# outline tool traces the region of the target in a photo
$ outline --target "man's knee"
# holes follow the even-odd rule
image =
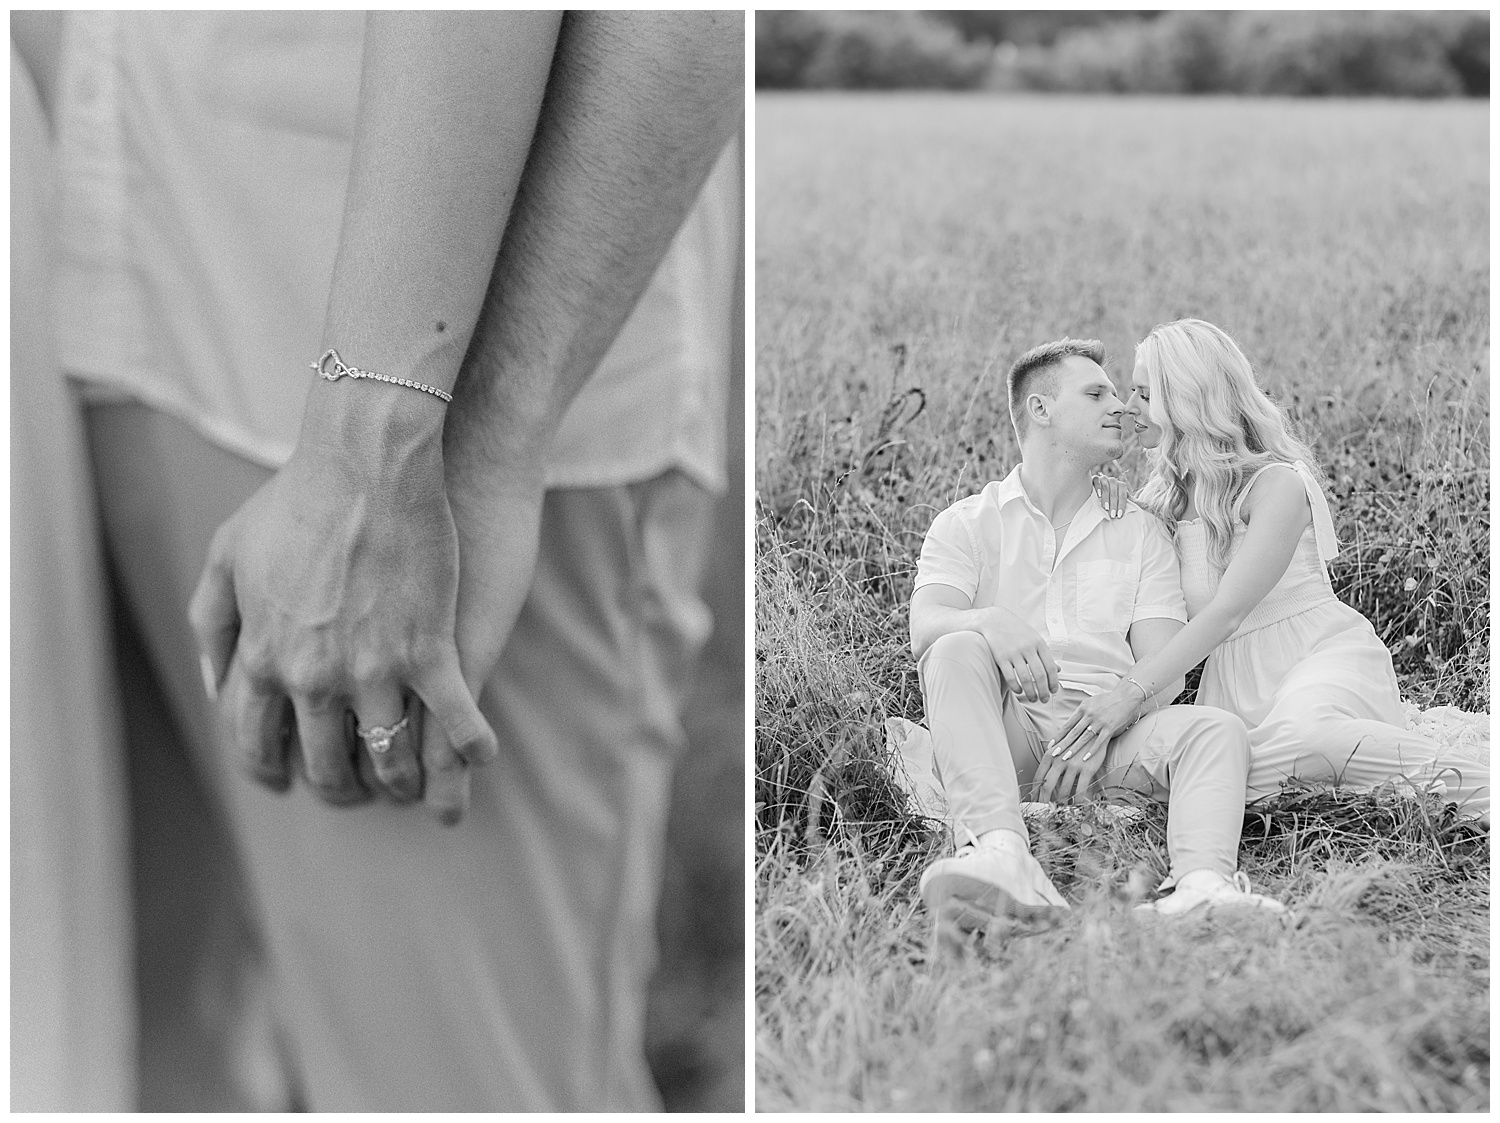
[[[924,653],[920,661],[925,669],[935,663],[958,664],[968,667],[976,667],[995,670],[994,658],[985,639],[977,632],[965,630],[948,633],[937,638]]]
[[[1201,705],[1168,706],[1161,714],[1171,718],[1179,727],[1176,740],[1185,751],[1207,751],[1232,760],[1248,771],[1250,748],[1248,731],[1242,719],[1230,712],[1216,707]]]

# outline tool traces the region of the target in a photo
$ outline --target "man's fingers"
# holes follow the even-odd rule
[[[418,698],[404,699],[397,684],[390,683],[381,688],[366,688],[355,692],[353,706],[361,741],[358,753],[360,759],[368,758],[376,782],[400,802],[414,802],[422,795],[422,774],[419,759],[421,703]]]
[[[1039,700],[1048,700],[1056,690],[1056,684],[1049,674],[1048,660],[1038,652],[1033,652],[1028,655],[1026,662],[1029,677],[1035,685],[1035,689]]]
[[[307,781],[319,798],[332,805],[343,806],[366,801],[371,795],[359,782],[355,769],[344,707],[320,702],[316,704],[304,697],[293,699],[296,715],[297,738],[301,748],[303,768]]]
[[[205,688],[210,698],[215,698],[228,672],[240,626],[240,622],[229,555],[222,545],[225,531],[222,527],[214,539],[207,564],[189,604],[189,619],[199,647]]]
[[[293,725],[293,715],[287,698],[279,692],[260,688],[250,682],[238,660],[232,660],[220,694],[220,710],[224,727],[230,740],[233,754],[248,775],[257,782],[277,792],[285,792],[291,784],[291,771],[288,757]]]
[[[468,763],[446,741],[434,722],[422,739],[421,758],[424,776],[423,802],[434,811],[443,824],[449,826],[456,825],[467,811],[470,791],[470,779]]]
[[[1043,803],[1052,802],[1052,794],[1056,786],[1059,775],[1059,769],[1051,766],[1047,771],[1038,793],[1038,800]],[[1046,768],[1047,762],[1044,758],[1043,764]]]
[[[1011,663],[1011,668],[1022,689],[1022,696],[1029,702],[1038,702],[1041,698],[1041,692],[1037,686],[1037,669],[1024,658],[1018,658]]]
[[[466,761],[473,764],[487,763],[498,755],[498,743],[495,733],[480,710],[464,679],[455,648],[450,656],[414,685],[431,717],[453,750]]]
[[[1047,646],[1043,643],[1039,645],[1038,654],[1045,672],[1049,693],[1057,693],[1060,688],[1059,671],[1056,663],[1052,658]]]

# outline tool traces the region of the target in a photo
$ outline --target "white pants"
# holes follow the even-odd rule
[[[963,630],[940,637],[923,653],[919,667],[935,761],[956,825],[976,835],[1001,827],[1027,836],[1020,809],[1022,791],[1032,787],[1045,740],[1051,738],[1085,695],[1069,688],[1044,703],[1025,703],[1006,692],[987,642],[977,633]],[[1204,706],[1168,706],[1144,718],[1111,741],[1105,763],[1089,788],[1096,796],[1133,790],[1168,803],[1168,846],[1173,879],[1203,867],[1228,875],[1234,872],[1244,812],[1249,745],[1245,724],[1227,712]]]
[[[710,511],[708,496],[677,472],[635,485],[548,493],[535,584],[499,667],[480,700],[503,748],[499,760],[474,771],[471,810],[458,828],[444,828],[422,809],[381,803],[334,810],[299,788],[282,797],[253,785],[228,767],[215,743],[185,610],[213,532],[267,474],[208,444],[181,423],[134,404],[94,408],[92,430],[107,532],[128,600],[185,736],[223,804],[267,950],[278,1010],[310,1109],[350,1111],[625,1110],[660,1106],[642,1051],[646,985],[654,962],[656,902],[674,755],[683,741],[677,718],[690,660],[707,635],[709,618],[696,593]]]

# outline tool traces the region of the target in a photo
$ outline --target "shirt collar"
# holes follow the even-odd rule
[[[1039,518],[1046,518],[1030,499],[1021,482],[1021,465],[1017,464],[1009,474],[995,484],[995,501],[998,509],[1002,509],[1011,502],[1019,501]],[[1074,516],[1070,525],[1064,533],[1064,540],[1081,541],[1104,519],[1104,510],[1098,503],[1087,500]]]

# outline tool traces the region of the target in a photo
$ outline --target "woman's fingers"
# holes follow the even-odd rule
[[[318,797],[328,804],[343,806],[364,802],[370,798],[370,793],[360,782],[355,771],[353,748],[349,741],[343,701],[303,696],[293,697],[296,719],[297,738],[300,748],[304,775]]]
[[[1055,757],[1060,756],[1078,742],[1083,733],[1084,726],[1083,721],[1076,711],[1055,738],[1050,751],[1050,755]]]
[[[280,691],[262,688],[251,683],[238,659],[233,659],[229,667],[220,690],[220,712],[233,753],[249,776],[257,782],[277,792],[286,792],[291,782],[289,747],[293,734],[293,714],[288,699]]]
[[[413,802],[422,797],[423,779],[419,758],[421,703],[419,698],[404,698],[397,684],[389,682],[379,687],[366,687],[356,691],[353,699],[360,758],[368,758],[376,783],[400,802]]]
[[[229,532],[226,525],[216,533],[211,545],[207,564],[189,604],[189,620],[198,644],[205,689],[210,699],[216,698],[229,670],[240,626],[240,621],[233,578],[232,559],[225,544]]]

